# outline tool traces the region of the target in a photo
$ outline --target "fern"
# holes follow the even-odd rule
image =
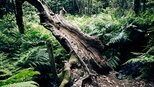
[[[39,47],[34,47],[36,48],[33,48],[27,51],[22,54],[21,53],[20,60],[18,60],[18,62],[14,65],[21,65],[25,63],[32,54],[38,51]]]
[[[108,59],[107,63],[110,67],[114,69],[119,65],[118,62],[120,61],[119,56],[119,51],[118,53],[119,47],[123,46],[124,43],[129,40],[129,34],[127,30],[125,29],[128,24],[127,19],[126,21],[127,17],[124,17],[120,20],[119,20],[108,14],[103,13],[101,14],[100,14],[96,16],[96,15],[89,17],[84,17],[84,16],[78,19],[74,19],[79,21],[76,22],[78,23],[80,27],[85,28],[82,30],[92,36],[96,36],[99,37],[100,40],[110,48],[108,49],[103,53]],[[83,22],[79,22],[84,20],[84,18],[88,20],[85,21],[88,22],[86,25],[82,24],[84,25],[79,24]],[[114,46],[116,47],[113,47]],[[114,49],[111,49],[112,48]]]
[[[41,77],[41,81],[44,81],[46,86],[46,82],[47,84],[51,84],[51,71],[50,62],[48,56],[48,54],[44,48],[46,48],[45,45],[41,46],[35,46],[37,47],[29,46],[30,45],[26,42],[35,42],[45,40],[49,38],[53,40],[54,47],[56,55],[55,55],[58,61],[62,58],[64,59],[66,54],[58,42],[48,30],[42,28],[44,27],[38,23],[39,21],[40,20],[32,20],[32,22],[26,22],[34,18],[37,19],[38,17],[36,13],[37,12],[33,12],[34,16],[29,16],[24,17],[25,25],[25,33],[24,35],[20,35],[14,18],[14,15],[10,14],[6,15],[1,19],[0,20],[0,65],[0,79],[3,81],[0,81],[0,87],[3,85],[6,85],[19,82],[23,82],[31,80],[33,80],[33,76],[37,74],[38,73],[32,73],[35,72],[31,70],[27,71],[21,71],[26,69],[23,68],[35,67],[35,70],[41,71],[41,75],[37,75],[38,77],[40,76]],[[45,81],[49,81],[49,83],[47,82]],[[43,51],[42,50],[43,47]]]
[[[46,65],[50,66],[49,59],[47,51],[47,49],[39,48],[41,47],[38,47],[31,49],[24,54],[23,56],[23,53],[20,59],[17,63],[18,66],[27,68],[28,67],[32,67],[30,66],[37,68],[37,66],[42,65],[40,66],[45,65]]]
[[[109,45],[118,43],[119,45],[118,46],[122,45],[127,41],[129,40],[128,35],[124,30],[122,31],[116,36],[110,39],[111,40],[107,43],[108,47]]]
[[[3,87],[39,87],[39,86],[36,82],[32,81],[26,81],[28,82],[23,82],[11,84],[2,86]]]
[[[139,58],[134,58],[127,61],[125,64],[130,63],[142,62],[143,63],[150,63],[154,62],[154,56],[150,55],[143,55],[141,56],[137,57]]]
[[[107,65],[111,67],[113,69],[114,69],[119,65],[118,62],[120,61],[118,57],[117,56],[113,56],[109,58],[107,62]]]
[[[40,73],[32,70],[35,70],[31,68],[27,68],[29,69],[24,69],[22,70],[18,73],[12,76],[7,79],[0,81],[0,86],[14,83],[26,81],[32,80],[32,78],[34,75],[38,75]]]
[[[4,53],[0,53],[0,70],[4,71],[2,70],[7,71],[9,71],[11,74],[14,70],[15,72],[18,68],[14,66],[13,62],[14,63],[15,62],[10,59],[8,59],[7,55],[8,57],[8,55]],[[8,73],[7,72],[7,74],[8,74]]]
[[[119,57],[119,52],[115,49],[109,49],[105,51],[104,54],[107,58],[107,65],[113,69],[115,69],[119,64],[120,59],[119,59],[118,55]]]
[[[154,73],[153,70],[154,66],[153,68],[154,56],[154,46],[153,46],[145,53],[144,53],[136,58],[133,58],[124,63],[124,65],[127,65],[125,66],[133,64],[137,66],[138,66],[139,64],[139,67],[137,67],[138,71],[140,74],[138,74],[138,79],[154,79],[152,77],[154,76],[153,73]],[[130,72],[132,73],[136,72],[134,71]],[[142,65],[140,66],[139,63],[140,64]],[[133,67],[135,67],[134,65]],[[136,70],[136,68],[134,69]]]
[[[0,70],[0,80],[3,80],[11,76],[12,74],[10,71],[6,70],[2,69],[4,70]]]
[[[136,57],[138,58],[133,58],[127,61],[125,64],[132,63],[140,62],[145,63],[150,63],[154,62],[154,46],[152,47],[145,53],[140,56]]]

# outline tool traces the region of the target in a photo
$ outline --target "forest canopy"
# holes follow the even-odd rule
[[[154,70],[153,72],[154,66],[154,0],[0,0],[0,87],[70,87],[143,87],[154,87]]]

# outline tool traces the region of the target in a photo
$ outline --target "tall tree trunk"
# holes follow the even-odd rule
[[[146,0],[143,0],[143,11],[147,10],[146,9]]]
[[[73,0],[73,9],[72,7],[73,13],[78,13],[79,12],[78,1],[77,0]]]
[[[140,13],[141,7],[141,0],[134,0],[134,10],[137,15]]]
[[[16,9],[17,12],[14,13],[16,13],[15,16],[16,14],[16,19],[19,30],[20,33],[23,34],[24,34],[24,28],[22,16],[23,16],[22,6],[23,2],[22,0],[20,1],[16,0],[15,3],[16,3],[16,7],[17,11]]]

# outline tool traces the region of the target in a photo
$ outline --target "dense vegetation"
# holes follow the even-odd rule
[[[67,12],[67,19],[80,27],[82,31],[92,36],[100,37],[99,38],[105,46],[105,50],[101,53],[107,57],[107,63],[111,68],[119,73],[117,76],[118,79],[143,79],[149,81],[154,81],[154,70],[153,72],[154,66],[154,9],[152,0],[82,0],[84,1],[76,0],[41,0],[49,6],[54,12],[58,12],[61,8],[63,6]],[[42,87],[49,87],[53,86],[53,77],[51,71],[52,71],[47,50],[46,41],[51,39],[53,45],[55,61],[56,61],[57,72],[61,72],[63,68],[63,61],[67,59],[70,56],[49,31],[39,24],[39,18],[37,14],[37,10],[33,7],[27,3],[24,3],[24,17],[25,33],[24,35],[19,33],[17,24],[16,23],[16,17],[14,0],[1,0],[0,3],[0,86],[5,87],[38,87],[39,84]],[[59,83],[56,84],[59,85]]]

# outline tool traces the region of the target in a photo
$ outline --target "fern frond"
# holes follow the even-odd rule
[[[153,56],[154,52],[154,46],[150,48],[147,52],[142,54],[143,55],[136,57],[138,58],[133,58],[129,60],[125,63],[123,64],[134,63],[139,62],[146,63],[150,63],[154,62],[154,54]]]
[[[21,53],[20,60],[19,59],[15,65],[21,65],[25,63],[32,54],[38,51],[39,47],[34,47],[36,48],[33,48],[27,51],[22,54]]]
[[[38,75],[40,73],[36,71],[32,71],[35,69],[29,68],[28,69],[24,69],[22,70],[18,73],[12,76],[7,79],[0,81],[0,86],[1,86],[14,83],[26,81],[32,80],[32,78],[34,75]]]
[[[2,86],[3,87],[39,87],[39,86],[36,82],[32,81],[28,81],[26,82],[15,83],[11,84]]]
[[[116,36],[110,39],[111,40],[107,43],[108,47],[110,44],[116,44],[117,43],[122,45],[123,43],[129,39],[128,36],[128,35],[124,30],[122,31]]]
[[[112,56],[112,58],[111,56],[109,60],[108,58],[107,65],[109,66],[113,69],[115,69],[119,64],[117,63],[121,60],[116,56]]]
[[[12,73],[10,71],[2,69],[1,71],[0,69],[0,80],[2,80],[6,79],[12,75]]]
[[[125,63],[123,64],[134,63],[139,62],[146,63],[150,63],[154,62],[154,56],[150,55],[143,55],[141,56],[137,57],[139,58],[133,58],[129,60]]]

